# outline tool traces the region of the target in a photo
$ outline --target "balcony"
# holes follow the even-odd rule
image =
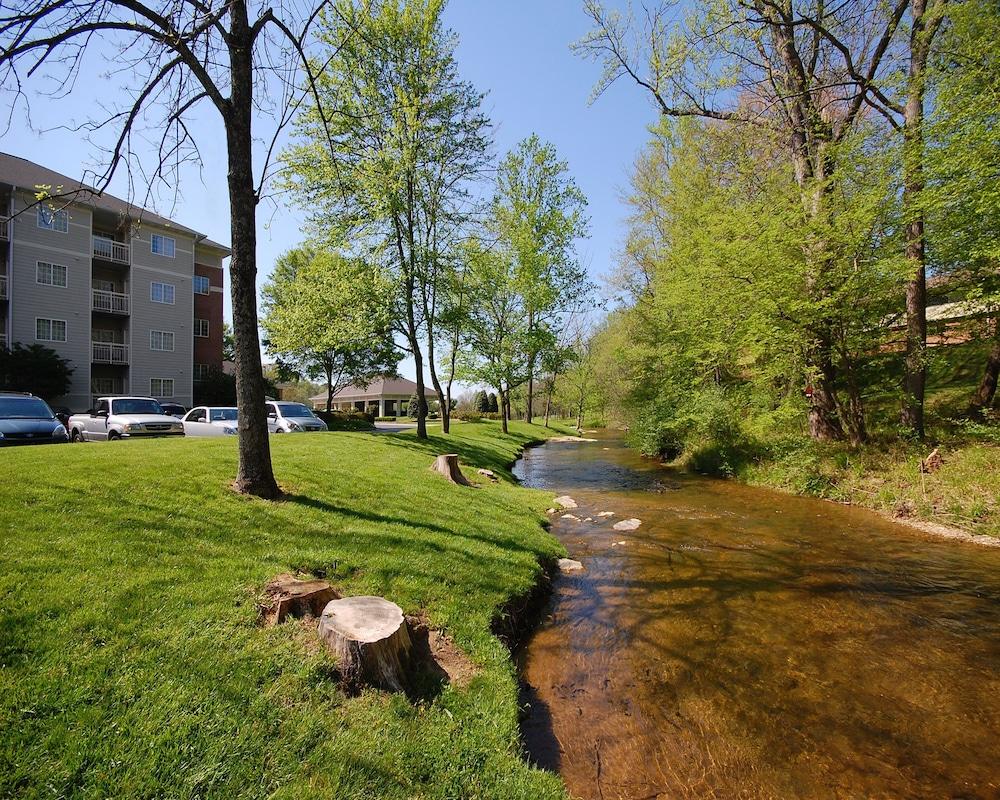
[[[6,334],[0,334],[0,349],[7,348],[8,344],[8,340]]]
[[[130,264],[130,244],[117,241],[110,237],[98,235],[93,235],[93,256],[102,260],[125,265]]]
[[[121,314],[125,315],[129,314],[129,295],[110,291],[93,289],[93,298],[92,307],[94,311],[116,314]]]
[[[6,299],[8,296],[8,279],[6,275],[0,275],[0,299]]]
[[[92,363],[115,364],[129,364],[128,346],[124,344],[101,342],[92,342]]]
[[[0,241],[9,241],[9,219],[0,219]]]

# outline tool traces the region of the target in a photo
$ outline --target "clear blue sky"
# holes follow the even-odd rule
[[[648,137],[647,127],[657,119],[654,109],[637,87],[622,82],[589,107],[587,101],[600,68],[571,54],[568,46],[588,30],[588,21],[576,0],[451,0],[446,22],[459,36],[458,62],[462,75],[487,94],[486,108],[496,126],[496,153],[501,154],[533,132],[554,144],[589,200],[591,238],[579,245],[582,258],[596,280],[610,269],[622,239],[624,211],[620,198],[636,155]],[[207,104],[194,125],[206,163],[202,171],[186,167],[181,173],[180,194],[175,207],[167,196],[154,203],[156,210],[223,243],[229,241],[224,140],[214,113]],[[81,174],[81,165],[100,166],[100,155],[79,134],[58,130],[39,135],[20,115],[0,145],[0,149],[34,160],[75,178]],[[100,98],[113,94],[113,85],[100,78],[101,66],[93,63],[90,73],[67,99],[34,103],[32,112],[35,129],[42,129],[72,120],[83,121]],[[278,254],[300,242],[300,215],[292,209],[264,205],[259,216],[258,283],[264,282]],[[130,194],[123,175],[111,187],[120,197]],[[401,372],[413,378],[412,364],[403,362]],[[225,314],[229,318],[228,287]]]

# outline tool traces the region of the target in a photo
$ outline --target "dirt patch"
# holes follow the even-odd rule
[[[541,562],[541,570],[533,586],[502,605],[491,621],[491,630],[512,652],[516,652],[538,624],[551,596],[553,577],[559,570],[555,559]]]

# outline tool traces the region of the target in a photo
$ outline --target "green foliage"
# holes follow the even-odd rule
[[[487,413],[490,409],[487,394],[484,390],[477,391],[473,400],[473,405],[476,411],[483,413]]]
[[[499,408],[498,399],[496,393],[490,392],[488,395],[488,402],[486,412],[489,413],[495,414],[499,413]]]
[[[11,348],[0,347],[0,389],[11,391],[29,392],[50,402],[65,395],[69,389],[74,370],[67,359],[62,358],[55,350],[38,344],[25,345],[15,342]]]

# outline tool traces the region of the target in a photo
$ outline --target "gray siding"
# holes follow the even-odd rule
[[[132,240],[131,319],[131,392],[138,394],[150,393],[150,378],[174,379],[174,395],[168,399],[190,406],[192,401],[193,343],[193,311],[194,237],[178,232],[144,225]],[[174,352],[151,351],[150,346],[150,330],[170,331],[174,333]],[[175,254],[174,258],[153,254],[151,250],[151,236],[154,232],[168,236],[175,240]],[[174,305],[151,302],[151,285],[154,281],[174,285]]]
[[[11,225],[13,252],[9,281],[11,324],[11,341],[29,345],[35,343],[35,318],[61,319],[67,322],[67,342],[37,342],[54,350],[73,363],[72,387],[65,398],[52,399],[53,404],[69,406],[73,410],[86,409],[90,404],[91,323],[90,300],[91,278],[91,215],[89,210],[69,207],[69,233],[46,230],[38,227],[36,213],[32,210],[15,217]],[[40,285],[36,281],[36,265],[39,260],[67,267],[67,288]],[[24,209],[33,199],[27,195],[15,197],[15,213]]]

